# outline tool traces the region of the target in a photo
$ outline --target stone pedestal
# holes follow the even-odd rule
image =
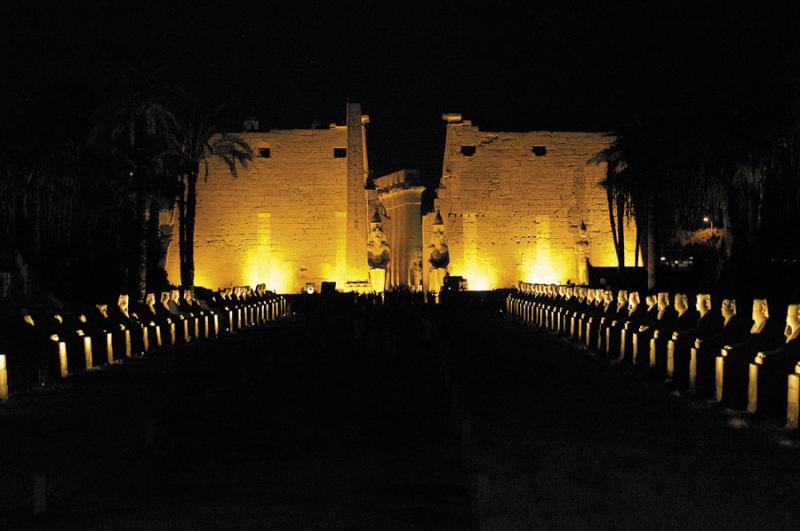
[[[386,287],[386,270],[379,268],[372,268],[369,272],[369,277],[371,286],[373,291],[377,293],[380,293],[384,291]]]
[[[797,364],[794,374],[789,375],[787,385],[788,385],[787,408],[787,420],[786,427],[789,428],[797,429],[800,423],[800,363]]]
[[[9,395],[9,391],[7,375],[6,358],[6,354],[0,354],[0,401],[4,401],[8,399]]]

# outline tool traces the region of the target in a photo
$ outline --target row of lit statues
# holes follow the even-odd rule
[[[737,311],[737,301],[732,298],[724,299],[716,310],[708,293],[697,294],[693,309],[686,294],[662,292],[646,295],[643,302],[639,293],[601,288],[521,283],[518,291],[511,293],[506,302],[507,311],[526,323],[545,329],[605,358],[612,364],[625,366],[664,378],[673,386],[699,396],[707,396],[730,407],[765,416],[786,416],[788,426],[797,427],[800,384],[800,304],[788,304],[785,321],[771,316],[767,299],[753,299],[751,315],[746,316]]]
[[[288,300],[268,290],[263,283],[254,288],[243,286],[224,289],[210,294],[203,300],[195,298],[192,289],[163,291],[157,301],[154,293],[147,294],[144,303],[132,308],[128,294],[119,295],[115,304],[98,304],[85,311],[65,316],[58,312],[23,313],[21,321],[13,320],[5,324],[1,335],[5,336],[7,350],[0,352],[0,400],[6,399],[10,392],[28,390],[35,386],[41,387],[73,374],[92,370],[160,349],[170,348],[220,336],[282,318],[289,312]]]

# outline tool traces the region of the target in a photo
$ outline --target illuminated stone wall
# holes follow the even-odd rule
[[[411,283],[409,268],[422,248],[423,284],[427,288],[433,211],[419,223],[419,187],[400,185],[402,171],[377,180],[378,189],[364,190],[368,170],[365,125],[368,121],[357,104],[349,104],[345,126],[332,125],[327,129],[293,130],[241,133],[254,150],[254,160],[234,178],[223,161],[210,160],[208,178],[199,181],[195,243],[196,285],[213,288],[264,283],[272,289],[286,293],[297,292],[308,282],[336,281],[339,289],[347,289],[346,281],[367,281],[367,224],[374,209],[383,203],[383,213],[395,212],[395,225],[404,227],[402,243],[399,228],[394,235],[390,218],[383,219],[391,243],[409,252],[393,253],[389,263],[390,285]],[[605,176],[605,165],[588,162],[614,139],[598,133],[485,133],[457,115],[448,115],[442,176],[435,205],[442,215],[449,254],[449,274],[466,276],[472,289],[508,287],[520,282],[576,282],[581,223],[586,225],[584,249],[593,266],[616,266],[616,260],[610,232],[605,193],[599,184]],[[176,219],[173,219],[173,240],[168,249],[166,267],[171,283],[180,283]],[[626,235],[626,262],[633,264],[634,232],[631,226]]]
[[[513,286],[520,280],[532,282],[576,282],[578,276],[576,254],[580,224],[585,223],[588,239],[588,256],[593,266],[617,266],[616,257],[611,236],[605,191],[599,184],[605,178],[606,165],[587,162],[613,141],[613,137],[598,133],[548,132],[507,133],[482,131],[457,115],[445,115],[447,127],[442,176],[435,203],[444,220],[450,255],[449,274],[467,277],[471,289],[487,289]],[[635,235],[632,222],[626,233],[626,263],[633,266]],[[427,215],[423,227],[423,249],[428,243],[431,220],[435,212]]]
[[[350,231],[364,231],[360,243],[365,251],[357,258],[361,271],[353,272],[358,278],[348,276],[348,156],[343,156],[348,147],[348,126],[332,126],[327,129],[248,132],[240,134],[253,147],[254,159],[234,177],[222,161],[210,160],[208,180],[201,178],[198,187],[195,253],[196,285],[216,288],[237,285],[265,283],[272,289],[286,293],[297,292],[308,282],[314,282],[318,290],[320,281],[337,281],[337,287],[343,287],[346,280],[366,280],[366,200],[362,199],[364,215]],[[170,282],[178,284],[180,280],[179,268],[178,231],[175,226],[173,240],[169,248],[166,266]],[[362,173],[366,171],[366,150],[356,154],[364,159],[360,165],[355,165]],[[348,122],[363,123],[359,117],[349,117]],[[356,175],[360,182],[363,196],[363,175]],[[356,140],[363,143],[363,129]]]

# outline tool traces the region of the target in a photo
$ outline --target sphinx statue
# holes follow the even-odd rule
[[[174,315],[178,316],[183,315],[183,313],[180,308],[180,294],[179,290],[175,289],[169,292],[168,307],[170,312]]]
[[[627,290],[619,290],[617,294],[617,303],[616,314],[621,317],[627,310],[629,294],[628,294]]]
[[[603,303],[602,312],[597,323],[597,336],[595,345],[593,345],[596,349],[597,353],[603,353],[607,351],[606,341],[607,339],[607,329],[613,320],[617,313],[618,305],[615,301],[614,294],[611,289],[606,289],[603,294]]]
[[[735,299],[723,299],[721,306],[721,314],[723,318],[723,324],[728,325],[736,314],[736,303]]]
[[[670,303],[670,296],[668,292],[659,292],[657,295],[657,302],[658,312],[656,320],[661,321],[665,319],[670,319],[674,318]]]
[[[156,307],[156,301],[154,293],[147,293],[146,296],[144,305],[139,313],[144,323],[150,326],[155,326],[158,319],[158,313]]]
[[[788,395],[787,390],[787,381],[790,375],[796,374],[795,370],[800,360],[800,304],[789,304],[787,308],[786,320],[783,334],[784,340],[783,344],[774,349],[759,352],[756,357],[750,365],[748,387],[748,399],[747,410],[751,413],[755,413],[781,417],[787,412]]]
[[[674,295],[674,308],[676,316],[676,321],[673,327],[675,331],[682,332],[691,328],[695,325],[699,317],[699,313],[690,308],[687,295],[682,293]]]
[[[620,350],[620,333],[623,326],[628,315],[629,295],[627,291],[620,289],[617,293],[615,309],[607,315],[603,332],[601,335],[606,354],[610,360],[618,361]]]
[[[763,351],[776,349],[785,344],[784,327],[775,324],[774,319],[770,319],[769,305],[766,299],[754,299],[751,314],[752,323],[747,338],[743,341],[734,345],[725,345],[716,360],[715,371],[715,399],[737,409],[743,409],[747,405],[748,379],[749,364],[756,356],[759,351]]]
[[[170,309],[170,304],[169,306],[170,298],[170,291],[163,291],[160,296],[159,305],[156,307],[164,318],[171,318],[173,315]]]
[[[657,305],[657,296],[652,294],[645,297],[645,302],[647,309],[647,313],[655,312],[654,315],[657,315],[658,308]]]
[[[627,318],[632,319],[637,313],[641,313],[643,308],[641,304],[640,294],[637,292],[631,292],[628,297],[628,311]]]
[[[688,310],[688,299],[682,294],[676,295],[676,309],[679,315],[677,325],[667,345],[667,375],[678,388],[691,387],[692,383],[696,377],[697,361],[697,350],[702,342],[715,335],[719,334],[722,328],[723,322],[720,314],[712,311],[712,303],[710,294],[700,292],[696,297],[694,312]]]
[[[787,308],[786,325],[784,331],[784,335],[786,339],[786,344],[796,341],[800,335],[800,305],[796,304],[790,304]]]
[[[751,314],[753,323],[750,330],[750,334],[760,334],[764,329],[769,319],[769,311],[768,304],[766,299],[756,299],[753,301],[752,312]]]

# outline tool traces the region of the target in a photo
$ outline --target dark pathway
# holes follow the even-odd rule
[[[537,332],[487,309],[464,307],[440,321],[449,359],[465,405],[474,414],[474,448],[468,465],[488,474],[489,496],[481,511],[484,529],[797,529],[800,524],[800,447],[796,436],[764,426],[748,427],[745,422],[704,402],[694,402],[674,396],[662,385],[606,367],[547,333]]]
[[[387,346],[380,337],[354,343],[350,315],[321,321],[286,323],[265,329],[245,331],[239,337],[202,345],[185,353],[117,367],[60,391],[0,408],[0,530],[30,526],[87,529],[469,529],[472,524],[468,498],[441,379],[429,353],[415,332]],[[49,511],[44,518],[31,523],[32,478],[37,472],[48,475]],[[154,419],[153,447],[146,446],[147,418]]]
[[[473,420],[470,446],[462,455],[452,429],[451,393],[444,385],[436,354],[422,337],[424,328],[412,311],[361,318],[345,311],[332,311],[202,345],[177,355],[134,362],[72,381],[65,388],[0,408],[0,529],[43,528],[74,529],[304,529],[316,530],[472,529],[478,517],[485,529],[796,529],[800,516],[800,452],[796,437],[764,426],[752,428],[710,405],[674,397],[662,386],[603,366],[551,336],[522,326],[483,305],[439,307],[434,322],[461,404]],[[48,515],[36,521],[30,519],[33,475],[46,474],[50,496]],[[473,499],[467,486],[476,473],[485,488]],[[152,445],[146,444],[146,419],[153,419]]]

